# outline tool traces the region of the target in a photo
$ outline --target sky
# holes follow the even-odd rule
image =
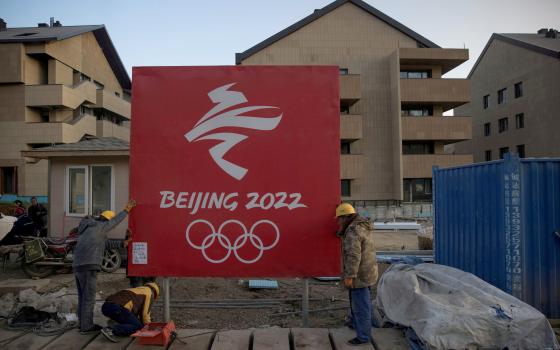
[[[0,18],[4,19],[9,27],[24,27],[35,26],[40,22],[48,22],[51,16],[65,25],[79,25],[104,24],[129,74],[133,66],[198,65],[235,65],[235,52],[242,52],[328,4],[332,0],[208,0],[204,1],[186,0],[48,0],[0,0]],[[560,0],[366,0],[367,3],[444,48],[469,48],[470,60],[444,76],[452,79],[466,77],[492,33],[534,33],[542,27],[560,29]]]

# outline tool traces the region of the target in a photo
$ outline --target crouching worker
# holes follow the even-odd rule
[[[118,324],[111,327],[106,327],[101,330],[102,334],[109,340],[113,342],[118,342],[117,336],[128,336],[140,329],[146,324],[151,323],[150,311],[153,303],[159,295],[159,288],[155,282],[155,278],[150,282],[145,284],[144,286],[122,290],[108,297],[102,306],[102,314],[114,321]]]

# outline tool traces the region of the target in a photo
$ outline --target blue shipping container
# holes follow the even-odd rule
[[[560,318],[560,238],[554,233],[560,231],[560,159],[520,159],[516,156],[507,155],[504,160],[443,169],[433,168],[435,258],[437,263],[455,267],[471,273],[533,306],[550,318]]]

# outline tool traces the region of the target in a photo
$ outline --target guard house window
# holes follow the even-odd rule
[[[427,79],[432,77],[432,73],[431,70],[427,70],[415,71],[417,70],[411,71],[406,70],[404,71],[400,71],[400,78],[403,79]]]
[[[498,91],[498,104],[505,104],[507,100],[507,89],[505,88]]]
[[[94,166],[71,166],[67,168],[67,182],[66,212],[70,216],[99,215],[103,210],[113,210],[114,194],[112,165],[96,165]]]
[[[347,179],[342,179],[341,182],[341,196],[343,197],[347,197],[351,196],[351,180]]]
[[[517,129],[521,129],[524,128],[524,114],[522,113],[518,113],[520,114],[516,114],[516,127]]]
[[[486,109],[489,107],[489,97],[490,97],[489,95],[485,95],[484,97],[483,95],[483,108]]]
[[[418,179],[403,179],[403,200],[406,202],[430,202],[432,199],[432,178],[420,178]]]
[[[403,141],[402,148],[402,153],[406,155],[421,154],[434,154],[434,142],[421,142]]]
[[[17,194],[17,167],[0,167],[0,194]]]
[[[350,154],[351,152],[350,141],[342,140],[341,143],[341,154]]]
[[[523,83],[521,82],[519,82],[515,84],[514,87],[515,93],[514,91],[515,98],[518,98],[523,96]]]
[[[516,147],[518,156],[521,158],[525,158],[525,145],[517,145]]]
[[[491,161],[492,159],[492,151],[490,150],[486,150],[485,153],[485,161]]]
[[[401,116],[417,117],[424,116],[429,116],[433,115],[433,107],[431,106],[402,106],[401,109]]]
[[[498,120],[499,124],[499,133],[502,133],[508,130],[508,118],[506,117],[507,118],[502,118]]]
[[[509,147],[503,147],[499,149],[500,157],[500,159],[503,159],[505,155],[505,154],[509,153]]]
[[[484,136],[490,136],[491,132],[491,123],[485,123],[484,126]]]
[[[339,75],[348,75],[349,73],[349,72],[348,68],[339,68]]]

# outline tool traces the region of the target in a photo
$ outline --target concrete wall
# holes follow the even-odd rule
[[[25,80],[23,75],[24,69],[22,58],[24,54],[24,44],[14,43],[12,44],[4,44],[0,45],[0,83],[21,83]]]
[[[471,78],[471,87],[472,103],[456,109],[455,114],[473,115],[473,140],[455,144],[455,153],[473,153],[475,162],[485,161],[485,150],[491,150],[493,159],[499,159],[499,147],[509,147],[511,152],[516,152],[516,145],[524,144],[526,157],[560,157],[560,135],[558,131],[560,127],[560,60],[498,40],[493,40]],[[498,133],[498,119],[508,117],[509,130],[503,133]],[[497,91],[507,87],[507,103],[497,105]],[[514,84],[518,82],[523,82],[523,97],[514,99]],[[515,114],[524,113],[524,129],[516,129]],[[488,109],[483,109],[483,99],[484,95],[490,95],[490,105]],[[484,136],[484,123],[491,123],[491,136]]]
[[[49,212],[49,231],[51,236],[60,237],[66,236],[71,229],[77,226],[82,218],[65,215],[65,199],[67,194],[66,183],[67,179],[66,170],[68,166],[79,165],[112,165],[115,191],[114,206],[113,211],[118,212],[123,209],[129,198],[129,162],[127,156],[102,157],[86,156],[82,157],[54,157],[50,159]],[[126,219],[109,234],[109,237],[116,238],[124,238],[125,233],[128,226],[128,220]]]

